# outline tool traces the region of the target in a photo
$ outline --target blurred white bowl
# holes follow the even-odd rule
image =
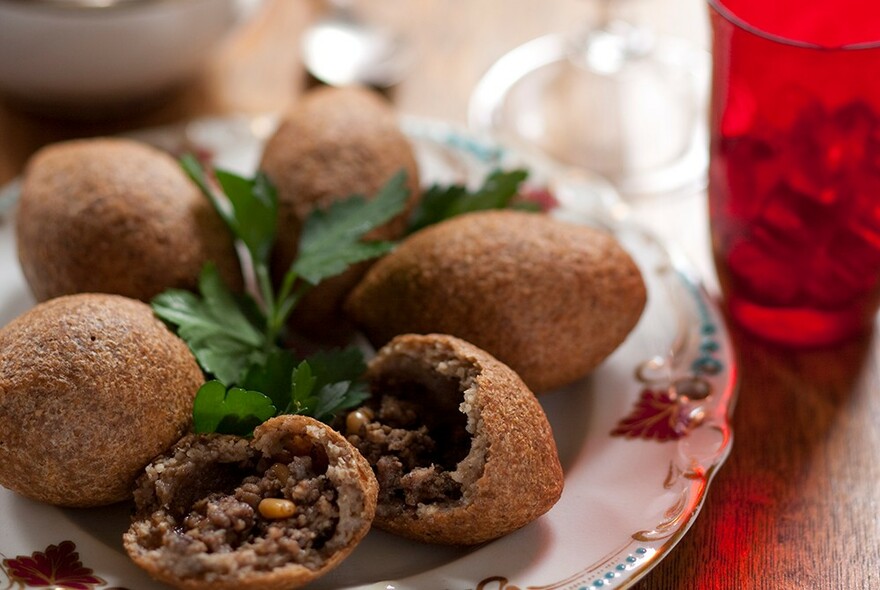
[[[26,105],[58,107],[75,111],[134,102],[158,95],[191,76],[233,28],[259,4],[259,0],[0,0],[0,93]]]

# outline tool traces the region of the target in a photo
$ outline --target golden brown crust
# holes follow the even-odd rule
[[[450,370],[460,375],[474,374],[474,380],[462,397],[461,411],[468,415],[468,429],[472,438],[472,447],[468,457],[459,464],[457,477],[464,482],[463,498],[450,504],[421,506],[414,510],[404,510],[387,517],[377,516],[376,527],[420,541],[456,545],[478,544],[504,535],[531,522],[549,510],[560,497],[563,486],[563,474],[551,429],[541,406],[533,394],[511,369],[484,351],[458,338],[439,334],[398,336],[380,350],[370,363],[367,376],[372,383],[420,378],[429,383],[436,372]]]
[[[131,529],[124,536],[124,546],[130,557],[153,577],[177,588],[190,590],[288,590],[300,587],[324,575],[344,560],[368,532],[375,513],[378,485],[368,463],[340,434],[313,418],[295,415],[285,415],[271,419],[256,429],[249,448],[232,449],[241,453],[240,461],[253,452],[261,453],[263,457],[272,457],[290,447],[295,437],[304,437],[325,450],[329,461],[327,474],[338,490],[339,520],[334,534],[323,547],[322,563],[316,568],[293,563],[265,571],[255,571],[252,556],[245,557],[240,568],[234,563],[232,554],[203,556],[206,561],[218,561],[217,570],[191,577],[180,577],[158,549],[147,549],[141,543],[144,539],[137,531],[138,521],[149,522],[151,511],[166,509],[175,498],[158,499],[168,488],[168,482],[159,483],[165,470],[155,471],[154,479],[142,478],[138,502],[138,511]],[[191,436],[181,441],[178,448],[199,444],[199,437]],[[227,460],[234,461],[236,454],[231,452]],[[244,439],[237,439],[246,447]],[[189,456],[193,451],[184,451]]]
[[[325,88],[310,91],[287,115],[278,130],[267,142],[260,167],[277,186],[279,199],[279,233],[273,261],[274,275],[278,281],[288,269],[296,254],[302,224],[313,209],[327,206],[335,200],[357,194],[371,197],[402,169],[406,171],[410,194],[409,207],[413,207],[419,196],[418,168],[411,145],[401,130],[390,104],[376,92],[359,87]],[[293,322],[296,327],[313,336],[323,334],[334,321],[339,322],[341,302],[369,265],[360,265],[345,274],[327,281],[307,296],[298,307]],[[405,228],[408,210],[370,234],[371,239],[392,239],[400,236]]]
[[[41,301],[62,295],[83,292],[114,293],[146,301],[169,287],[194,289],[203,264],[214,261],[226,281],[235,289],[242,288],[241,274],[230,233],[212,207],[171,156],[152,147],[128,139],[100,138],[65,142],[47,146],[34,155],[26,168],[16,226],[19,258],[27,280],[36,298]]]
[[[203,375],[186,345],[168,330],[142,302],[112,295],[84,294],[59,298],[38,305],[0,330],[0,484],[33,499],[63,506],[98,506],[130,498],[132,484],[147,463],[179,439],[189,427],[193,397],[203,381]]]
[[[541,393],[583,377],[603,360],[625,339],[640,317],[646,301],[646,289],[636,264],[610,234],[589,227],[561,222],[548,216],[512,211],[493,211],[464,215],[423,230],[407,238],[396,250],[375,264],[347,300],[346,311],[377,346],[398,334],[440,332],[458,336],[485,350],[515,370],[532,390]]]

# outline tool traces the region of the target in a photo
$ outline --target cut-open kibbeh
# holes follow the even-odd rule
[[[99,506],[130,498],[133,483],[148,462],[175,443],[190,428],[193,397],[205,379],[188,347],[155,318],[147,304],[120,296],[100,294],[79,294],[51,300],[36,306],[0,330],[0,484],[32,499],[63,506]]]
[[[380,528],[418,541],[454,545],[473,545],[494,539],[526,525],[548,511],[562,495],[563,475],[549,421],[534,395],[510,368],[471,344],[449,335],[401,335],[382,348],[370,363],[367,375],[374,396],[369,404],[347,415],[344,426],[349,440],[366,457],[376,472],[380,488],[375,525]]]
[[[350,295],[345,309],[377,347],[399,334],[436,332],[455,335],[485,350],[515,370],[532,390],[539,393],[573,382],[589,373],[620,345],[638,321],[646,302],[646,288],[637,265],[611,234],[591,227],[563,222],[546,215],[507,210],[466,214],[421,230],[403,241],[397,249],[374,265]]]
[[[317,578],[339,564],[361,540],[370,527],[376,509],[377,482],[365,459],[338,433],[319,421],[303,416],[286,415],[271,419],[255,429],[253,440],[230,435],[188,435],[171,450],[148,466],[135,491],[136,513],[124,540],[125,549],[134,561],[156,579],[185,590],[277,590],[297,588]]]
[[[400,171],[405,171],[409,192],[408,209],[368,235],[368,239],[395,239],[403,234],[409,210],[419,198],[419,171],[412,146],[401,129],[395,113],[387,100],[375,91],[357,87],[335,88],[325,87],[308,92],[283,119],[278,129],[266,144],[260,166],[275,185],[278,193],[278,237],[273,256],[273,274],[279,282],[295,258],[303,223],[314,209],[327,207],[333,202],[356,194],[371,198]],[[311,336],[326,340],[347,332],[340,309],[343,300],[369,265],[361,264],[338,277],[325,281],[305,297],[292,318],[292,325]]]
[[[35,298],[40,301],[68,294],[87,292],[112,293],[147,301],[167,288],[195,289],[203,264],[213,261],[226,282],[236,290],[242,287],[241,273],[231,235],[215,210],[171,155],[140,142],[118,138],[99,138],[58,143],[43,148],[32,157],[25,171],[16,222],[17,248],[22,269]]]

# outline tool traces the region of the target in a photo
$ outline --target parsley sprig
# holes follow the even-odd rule
[[[185,155],[180,164],[211,202],[241,247],[242,267],[251,269],[252,294],[238,295],[226,287],[213,263],[206,265],[200,276],[197,293],[176,289],[164,291],[151,302],[155,314],[178,331],[210,379],[199,389],[192,409],[195,432],[218,432],[248,436],[258,424],[278,414],[299,412],[328,422],[340,411],[359,405],[368,397],[368,388],[361,378],[366,368],[362,352],[356,348],[322,351],[302,360],[279,344],[286,322],[300,300],[314,286],[357,263],[387,254],[395,244],[385,241],[364,241],[364,236],[402,211],[408,196],[404,171],[393,177],[372,200],[355,195],[313,212],[303,225],[297,255],[277,289],[271,279],[269,259],[276,239],[278,212],[277,192],[262,172],[249,179],[224,170],[206,171],[195,157]],[[426,191],[410,219],[408,233],[467,212],[511,207],[533,209],[532,204],[515,200],[528,173],[523,170],[494,170],[479,189],[470,192],[464,185],[433,186]]]
[[[247,435],[261,422],[279,413],[304,413],[329,422],[338,411],[358,405],[367,397],[367,388],[359,379],[365,369],[363,354],[356,348],[321,352],[301,361],[279,343],[286,321],[304,294],[325,279],[342,273],[352,264],[383,255],[393,249],[393,242],[363,240],[364,236],[402,211],[408,195],[404,171],[394,176],[371,201],[355,195],[312,213],[303,226],[297,255],[276,291],[271,279],[269,257],[276,238],[278,204],[276,191],[267,177],[260,172],[251,180],[220,169],[214,172],[213,181],[195,157],[185,155],[180,164],[214,206],[248,257],[243,267],[252,269],[256,294],[236,295],[224,284],[213,264],[206,265],[200,277],[198,294],[173,288],[160,294],[151,302],[155,314],[178,331],[206,373],[214,377],[199,389],[193,409],[194,427],[197,432],[222,432]]]

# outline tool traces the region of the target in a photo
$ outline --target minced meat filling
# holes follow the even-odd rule
[[[455,471],[457,463],[467,455],[471,439],[465,429],[466,417],[455,408],[451,411],[429,408],[426,394],[411,387],[397,392],[382,394],[377,409],[363,407],[359,412],[369,418],[353,432],[349,426],[348,439],[364,456],[373,467],[380,486],[378,505],[379,512],[398,509],[402,506],[414,508],[421,504],[453,502],[462,497],[461,485],[452,478],[451,473]]]
[[[231,492],[214,492],[196,501],[186,514],[176,518],[163,512],[160,518],[166,521],[165,526],[160,526],[153,541],[180,555],[196,555],[202,553],[224,553],[244,549],[253,551],[261,559],[253,565],[255,569],[268,570],[294,562],[299,563],[316,555],[335,532],[339,517],[336,491],[325,473],[319,473],[312,456],[304,455],[278,461],[262,459],[253,469],[258,475],[247,475]],[[288,517],[272,513],[262,504],[266,498],[282,500],[281,505],[294,511]]]

